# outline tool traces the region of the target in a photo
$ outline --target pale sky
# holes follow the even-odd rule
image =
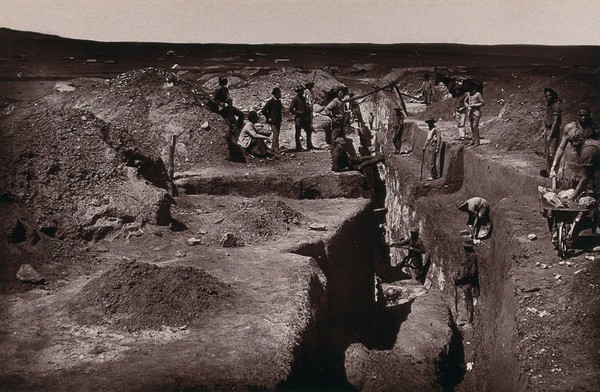
[[[129,41],[191,43],[454,43],[479,44],[600,45],[600,0],[194,0],[0,0],[0,27],[58,35],[63,37],[104,41]]]

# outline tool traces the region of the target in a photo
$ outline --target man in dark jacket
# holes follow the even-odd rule
[[[238,109],[233,106],[233,101],[229,93],[228,86],[228,78],[224,76],[219,76],[219,87],[214,92],[209,102],[209,106],[214,112],[218,113],[228,121],[230,128],[236,128],[238,133],[244,125],[244,114]]]
[[[264,106],[261,112],[266,118],[266,123],[271,125],[272,137],[272,144],[271,148],[274,153],[279,153],[279,136],[281,127],[282,119],[281,89],[279,87],[275,87],[272,91],[273,96]]]
[[[455,285],[463,291],[467,310],[469,324],[473,324],[474,303],[473,299],[479,297],[479,284],[478,259],[473,247],[473,242],[470,238],[463,242],[463,247],[465,251],[464,260],[457,275],[454,280]]]
[[[304,129],[306,134],[306,139],[307,149],[314,149],[312,142],[312,128],[309,120],[310,110],[304,94],[305,88],[301,84],[295,88],[296,95],[292,100],[289,107],[289,111],[295,116],[295,135],[296,151],[303,151],[301,144],[301,130]]]

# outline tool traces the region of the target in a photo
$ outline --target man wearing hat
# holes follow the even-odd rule
[[[212,99],[209,100],[209,106],[212,110],[220,115],[227,120],[231,128],[237,127],[238,131],[244,126],[244,114],[238,109],[233,106],[233,101],[229,93],[228,86],[228,78],[225,76],[219,76],[218,82],[219,84],[218,88],[213,92]]]
[[[467,108],[467,117],[469,118],[470,126],[472,132],[472,136],[473,140],[467,145],[472,145],[476,146],[480,145],[480,138],[479,125],[481,114],[481,109],[485,104],[482,93],[477,90],[477,86],[474,82],[465,98],[465,104]]]
[[[410,228],[410,238],[401,240],[390,244],[390,247],[407,247],[408,252],[399,265],[401,268],[406,266],[414,270],[414,278],[422,283],[424,277],[422,276],[423,270],[423,256],[426,252],[423,241],[419,238],[419,230],[416,226]]]
[[[344,89],[340,89],[337,94],[337,97],[332,100],[328,105],[318,110],[317,113],[325,112],[332,120],[332,139],[343,138],[345,137],[345,125],[346,121],[345,119],[344,104],[342,101],[345,94]]]
[[[437,158],[442,141],[441,138],[441,134],[435,125],[436,121],[432,116],[425,121],[428,126],[428,133],[423,150],[424,155],[427,151],[428,158],[427,160],[430,171],[430,176],[427,180],[433,180],[438,178],[437,163]]]
[[[404,127],[404,119],[405,117],[404,112],[401,107],[397,107],[393,109],[395,115],[392,116],[392,120],[391,125],[393,134],[392,139],[395,151],[394,150],[394,154],[401,154],[402,139]]]
[[[294,115],[295,127],[295,135],[296,151],[303,151],[301,144],[301,130],[304,129],[306,134],[306,139],[307,149],[314,149],[312,142],[312,128],[309,119],[311,112],[305,97],[304,95],[305,87],[301,85],[297,85],[294,90],[297,94],[292,100],[289,107],[289,111]]]
[[[473,247],[473,242],[470,238],[463,241],[463,247],[465,251],[465,254],[463,262],[457,274],[454,279],[455,286],[463,290],[468,317],[469,324],[473,324],[474,303],[473,298],[478,298],[480,293],[478,267],[478,259]]]
[[[481,245],[480,238],[483,238],[489,234],[489,227],[491,226],[490,217],[490,204],[486,199],[479,197],[473,197],[465,201],[457,204],[457,209],[464,212],[468,213],[468,218],[467,225],[469,229],[470,235],[476,245]],[[481,227],[488,227],[487,231],[481,234]]]
[[[272,91],[273,96],[264,106],[261,112],[266,117],[266,123],[270,124],[272,133],[272,142],[271,149],[276,153],[280,153],[279,138],[282,120],[282,113],[281,90],[279,87],[274,87]]]
[[[308,106],[309,110],[309,123],[312,129],[313,124],[314,104],[314,95],[312,90],[314,86],[314,82],[308,82],[304,84],[305,89],[304,92],[304,96]]]

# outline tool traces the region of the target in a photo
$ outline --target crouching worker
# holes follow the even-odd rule
[[[475,245],[482,245],[480,240],[487,237],[489,234],[491,229],[490,206],[489,202],[483,198],[479,197],[474,197],[456,205],[459,210],[468,213],[468,219],[467,224],[471,238],[473,239]]]
[[[455,287],[460,288],[464,293],[465,302],[467,311],[469,324],[473,324],[474,304],[474,299],[478,298],[480,293],[479,285],[478,264],[478,259],[473,247],[473,241],[470,239],[466,239],[463,243],[463,247],[465,251],[464,260],[457,275],[455,276],[454,281]],[[458,311],[457,307],[458,299],[457,293],[455,293],[456,311]]]
[[[382,155],[368,156],[350,156],[346,149],[346,139],[342,137],[334,139],[331,147],[332,165],[332,171],[339,172],[353,170],[362,170],[362,169],[373,165],[379,162],[383,162],[385,159]]]
[[[266,142],[269,138],[266,136],[259,133],[256,129],[255,125],[258,121],[259,117],[256,111],[250,111],[248,115],[248,119],[241,131],[238,139],[238,143],[245,151],[247,153],[260,158],[272,158],[274,153],[267,147]]]
[[[397,242],[390,244],[390,247],[402,247],[407,249],[407,254],[400,263],[400,268],[407,267],[411,269],[413,273],[413,277],[417,280],[421,282],[424,280],[422,276],[424,267],[423,260],[423,256],[426,252],[423,241],[419,238],[419,229],[415,227],[410,229],[410,238],[401,240]]]

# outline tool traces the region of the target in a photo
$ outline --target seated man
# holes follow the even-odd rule
[[[256,157],[263,158],[263,157],[272,158],[273,156],[272,151],[267,146],[265,142],[270,138],[257,132],[255,125],[258,121],[259,117],[256,111],[250,111],[248,115],[248,119],[241,131],[238,140],[238,144],[248,153]]]
[[[211,110],[221,115],[228,123],[231,128],[239,130],[244,124],[244,114],[240,110],[233,106],[233,100],[230,95],[228,87],[228,78],[224,76],[220,76],[218,80],[219,85],[217,89],[213,92],[212,97],[208,100],[208,105]]]
[[[491,224],[489,213],[490,213],[490,204],[484,198],[478,197],[473,197],[462,203],[458,203],[457,208],[462,211],[468,213],[468,218],[467,225],[469,228],[470,235],[476,245],[481,245],[480,239],[486,237],[489,233],[489,228]],[[488,230],[481,230],[483,226]]]
[[[374,164],[385,161],[384,157],[380,155],[359,157],[360,156],[350,156],[346,149],[346,139],[342,137],[339,137],[334,140],[331,148],[332,164],[332,171],[339,172],[353,170],[360,170]]]

